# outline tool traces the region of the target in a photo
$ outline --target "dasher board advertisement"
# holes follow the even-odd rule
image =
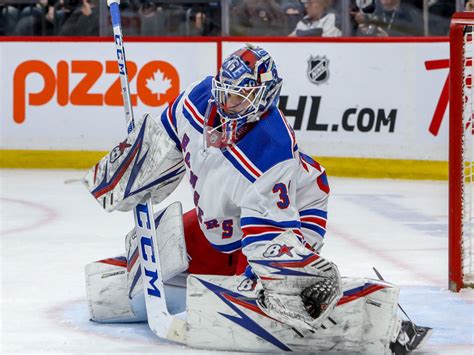
[[[335,42],[301,43],[259,42],[274,58],[283,83],[280,101],[280,108],[294,128],[300,145],[309,153],[316,156],[410,159],[417,160],[447,160],[448,144],[448,89],[447,82],[449,62],[449,42],[389,42]],[[222,48],[224,57],[245,44],[244,42],[224,42]]]
[[[108,150],[125,136],[125,118],[114,43],[110,40],[105,42],[0,42],[1,92],[0,116],[1,120],[1,149],[88,150]],[[126,42],[125,46],[131,93],[135,117],[148,112],[156,116],[189,84],[217,70],[217,51],[215,43],[186,43]]]
[[[284,81],[279,106],[295,130],[300,146],[308,153],[315,156],[406,159],[421,160],[447,160],[448,144],[448,91],[449,43],[444,40],[399,41],[393,42],[368,42],[359,40],[310,42],[265,41],[210,39],[206,42],[142,41],[138,42],[128,41],[126,47],[135,117],[149,111],[154,117],[181,91],[193,82],[216,73],[216,68],[223,58],[249,41],[262,46],[273,56]],[[113,42],[72,42],[0,42],[1,90],[0,118],[2,122],[0,149],[108,150],[124,137],[124,117]]]

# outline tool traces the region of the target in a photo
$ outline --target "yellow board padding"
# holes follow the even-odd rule
[[[442,161],[409,160],[387,159],[357,158],[316,157],[314,158],[326,168],[328,176],[371,178],[425,179],[432,180],[447,180],[448,176],[448,162]],[[68,151],[46,150],[0,150],[0,168],[41,169],[89,169],[103,157],[108,152],[102,151]]]
[[[88,169],[95,165],[101,158],[108,153],[105,151],[69,151],[47,150],[0,150],[0,168],[36,169]]]
[[[369,178],[390,178],[405,179],[428,180],[448,180],[448,161],[409,160],[389,159],[361,158],[315,157],[316,160],[326,168],[328,176],[350,177]]]

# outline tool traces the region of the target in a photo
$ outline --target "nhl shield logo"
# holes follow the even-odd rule
[[[327,81],[329,77],[329,60],[325,57],[317,56],[315,57],[311,56],[308,61],[308,66],[307,73],[309,80],[313,83],[317,85],[321,84]]]

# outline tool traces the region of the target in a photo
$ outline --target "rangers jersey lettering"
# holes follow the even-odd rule
[[[212,246],[222,252],[229,253],[241,248],[245,251],[253,245],[271,240],[286,230],[291,230],[300,238],[315,248],[320,248],[326,231],[327,203],[329,188],[324,168],[298,148],[294,133],[281,112],[275,107],[270,108],[237,143],[221,148],[207,147],[203,136],[206,112],[210,112],[211,116],[208,121],[219,120],[215,110],[208,110],[208,105],[211,98],[211,77],[207,77],[203,81],[193,84],[174,101],[161,115],[161,123],[183,157],[189,182],[193,190],[193,199],[201,229]]]

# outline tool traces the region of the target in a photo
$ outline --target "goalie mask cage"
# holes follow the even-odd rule
[[[474,153],[473,134],[474,130],[473,123],[472,71],[474,12],[455,13],[451,21],[450,38],[450,113],[449,154],[449,287],[451,291],[458,291],[462,288],[474,286],[473,234],[474,200],[472,188],[474,182],[473,157]]]

